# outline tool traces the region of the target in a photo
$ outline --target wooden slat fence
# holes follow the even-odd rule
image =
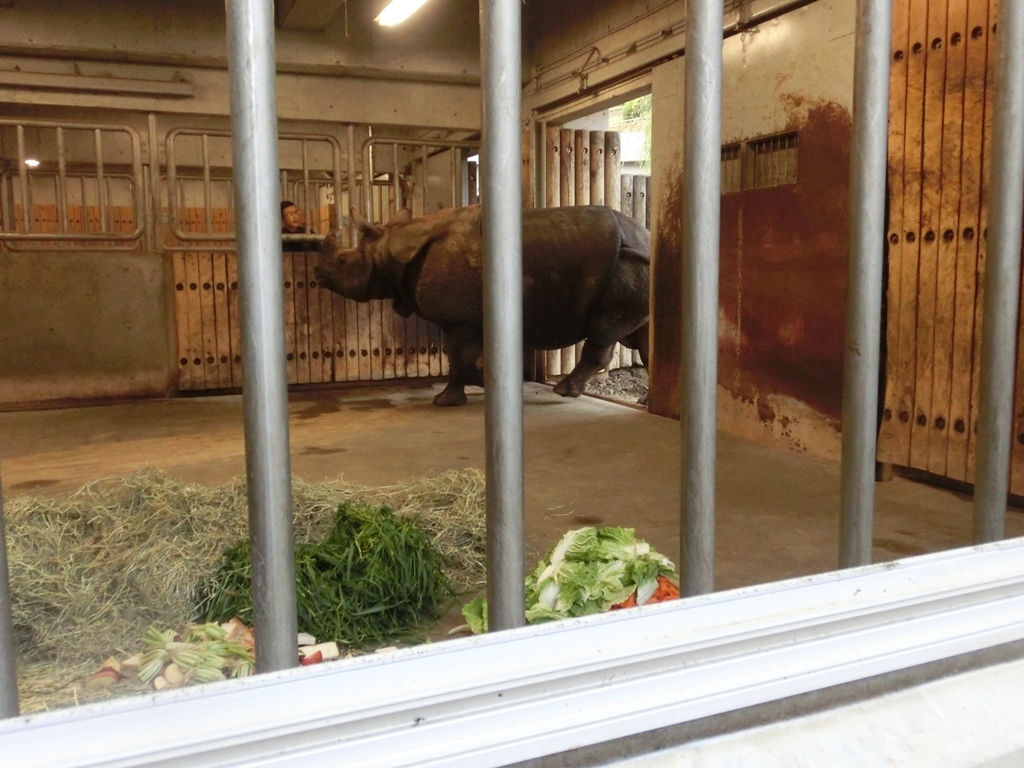
[[[286,367],[289,384],[312,384],[349,381],[442,376],[448,372],[439,329],[415,317],[404,318],[394,312],[389,301],[354,302],[317,286],[314,273],[316,252],[285,251],[282,262],[284,297]],[[188,241],[189,251],[173,251],[174,245],[187,245],[175,239],[169,229],[163,233],[170,246],[175,288],[175,307],[179,390],[188,391],[235,388],[242,386],[242,358],[236,257],[233,252],[221,250],[224,243]],[[183,232],[205,232],[204,207],[188,207],[182,211]],[[393,192],[376,190],[374,202],[375,218],[387,220],[394,212]],[[233,232],[232,210],[213,209],[213,232]],[[326,205],[319,213],[321,222],[328,222],[329,211]]]

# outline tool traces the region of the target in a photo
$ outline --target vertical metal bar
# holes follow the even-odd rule
[[[14,201],[13,185],[13,181],[9,181],[6,176],[0,176],[0,194],[4,195],[0,203],[0,209],[2,209],[3,219],[3,227],[5,232],[12,232],[14,229],[14,223],[12,218]]]
[[[174,232],[178,227],[178,188],[176,172],[176,163],[174,147],[175,136],[172,135],[168,137],[165,148],[167,171],[167,192],[169,215],[170,220],[169,225],[171,231],[172,237]]]
[[[133,222],[137,231],[148,217],[146,210],[145,183],[145,176],[143,168],[141,149],[141,141],[138,135],[133,132],[130,136],[132,152],[132,177],[130,183],[130,194],[133,205]],[[143,225],[146,231],[150,231],[148,225]],[[139,222],[141,216],[144,222]]]
[[[456,160],[456,148],[450,149],[451,183],[451,207],[458,207],[458,166]]]
[[[870,564],[872,557],[872,543],[882,295],[888,127],[889,57],[891,44],[892,0],[858,0],[857,8],[852,142],[851,146],[850,247],[847,288],[847,311],[842,418],[840,568]]]
[[[429,163],[429,157],[427,145],[425,144],[421,146],[422,152],[423,174],[423,213],[425,214],[430,212],[428,208],[428,199],[429,177],[428,169]]]
[[[156,116],[153,112],[148,114],[148,139],[149,171],[148,188],[150,211],[150,242],[153,250],[164,243],[162,223],[162,204],[160,190],[160,174],[159,151]]]
[[[10,584],[6,545],[2,490],[0,490],[0,719],[19,716],[19,700],[17,683],[15,646],[13,624],[12,595]]]
[[[24,129],[23,125],[17,125],[17,143],[19,174],[22,204],[22,221],[25,233],[31,232],[34,218],[32,210],[31,197],[29,188],[25,148]]]
[[[374,174],[373,167],[373,154],[372,145],[367,145],[367,149],[362,158],[363,164],[364,209],[366,218],[372,222],[374,218],[373,213],[373,178]]]
[[[149,165],[143,166],[142,176],[139,182],[144,192],[145,197],[145,201],[141,211],[144,223],[144,229],[146,233],[146,247],[148,251],[152,252],[156,249],[155,238],[154,225],[152,217],[152,207],[149,195],[153,185]]]
[[[548,124],[545,119],[539,122],[538,134],[534,145],[536,149],[534,161],[536,165],[536,173],[537,183],[535,201],[535,208],[547,208],[547,160],[547,130]]]
[[[344,213],[342,209],[342,194],[343,190],[342,177],[340,144],[331,141],[334,203],[335,214],[333,227],[340,227],[342,222],[342,217]],[[327,225],[330,229],[332,225],[329,219]]]
[[[355,148],[354,125],[350,124],[347,127],[347,156],[349,205],[351,209],[359,210],[357,198],[358,196],[358,188],[356,168],[356,153]],[[355,226],[349,226],[350,245],[354,247],[358,244],[358,239]],[[349,217],[349,211],[344,211],[345,215]]]
[[[203,184],[204,204],[204,232],[208,233],[212,232],[212,205],[211,192],[212,194],[209,156],[208,135],[204,133],[202,137]]]
[[[401,193],[398,169],[398,144],[393,142],[392,147],[393,175],[393,184],[395,203],[395,208],[396,212],[402,208],[401,199]]]
[[[97,199],[99,208],[100,232],[108,232],[113,229],[112,222],[108,222],[108,211],[109,199],[104,170],[102,143],[102,135],[99,129],[94,130],[97,189]]]
[[[303,182],[303,205],[305,209],[305,225],[308,233],[311,227],[313,208],[310,202],[309,187],[308,143],[306,139],[301,139],[301,151]]]
[[[718,277],[720,201],[721,102],[723,5],[715,2],[691,2],[687,3],[685,53],[684,204],[683,297],[684,315],[681,365],[683,400],[681,407],[682,458],[681,561],[684,565],[683,592],[689,596],[713,591],[714,573]]]
[[[279,182],[280,194],[282,200],[290,200],[291,198],[288,189],[288,171],[283,169],[280,172],[280,178]]]
[[[57,187],[57,205],[60,224],[60,232],[66,234],[69,227],[67,201],[67,183],[64,136],[63,128],[59,126],[56,129],[56,137],[58,168]]]
[[[522,217],[520,164],[521,0],[480,0],[483,101],[483,144],[482,149],[484,278],[486,497],[489,628],[496,631],[525,625],[524,566],[522,348]]]
[[[279,165],[276,113],[273,6],[264,0],[226,0],[232,125],[233,161],[236,177],[237,242],[242,324],[242,342],[245,353],[243,388],[247,482],[252,560],[252,584],[255,628],[258,636],[257,670],[263,672],[297,666],[295,638],[297,633],[287,389],[284,337],[283,288],[281,277],[282,249],[279,224],[279,201],[276,176]]]
[[[997,13],[997,24],[992,154],[996,160],[991,167],[987,258],[985,271],[979,403],[978,444],[973,532],[975,544],[1004,538],[1008,487],[1015,359],[1020,285],[1022,234],[1022,198],[1024,194],[1024,2],[999,2]]]

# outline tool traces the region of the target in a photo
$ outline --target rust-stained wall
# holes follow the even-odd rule
[[[825,457],[838,457],[849,223],[848,200],[852,92],[852,3],[815,3],[727,40],[723,54],[723,145],[796,130],[798,138],[798,183],[724,194],[721,199],[719,323],[718,417],[721,428],[748,438],[777,443]],[[653,232],[652,339],[650,411],[678,419],[680,399],[682,212],[682,156],[685,59],[658,66],[654,72],[653,184],[656,225]]]
[[[836,103],[815,106],[792,127],[799,135],[799,178],[797,184],[725,194],[721,199],[719,381],[735,397],[757,401],[760,419],[773,420],[775,415],[760,393],[783,393],[800,400],[831,419],[839,420],[841,411],[848,221],[850,115]]]

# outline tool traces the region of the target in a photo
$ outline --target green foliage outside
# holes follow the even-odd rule
[[[644,138],[642,146],[641,167],[646,173],[650,173],[651,165],[652,130],[652,108],[653,100],[652,95],[648,94],[623,104],[621,114],[622,120],[631,124],[630,130],[636,130],[638,126],[642,127]]]

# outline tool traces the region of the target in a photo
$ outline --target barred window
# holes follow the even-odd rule
[[[797,183],[797,136],[796,132],[748,142],[749,188],[763,188]]]
[[[721,153],[721,193],[723,194],[740,191],[742,186],[741,144],[734,144],[723,147]]]

